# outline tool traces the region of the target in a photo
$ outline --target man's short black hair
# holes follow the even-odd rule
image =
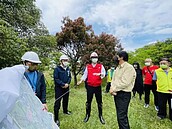
[[[170,62],[169,58],[161,58],[161,61],[166,61]]]
[[[122,56],[124,61],[128,61],[128,53],[125,51],[120,51],[116,54],[121,58]]]

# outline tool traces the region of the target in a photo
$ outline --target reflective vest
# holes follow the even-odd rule
[[[96,87],[100,86],[102,82],[102,80],[100,76],[96,76],[95,74],[97,73],[101,73],[102,65],[103,64],[96,64],[95,68],[94,66],[93,68],[92,64],[88,64],[87,67],[88,72],[88,76],[87,80],[88,78],[87,82],[89,86]]]
[[[165,93],[169,93],[168,89],[169,90],[172,90],[172,70],[170,67],[170,71],[169,69],[168,74],[165,73],[163,69],[159,68],[160,69],[154,70],[156,71],[157,79],[157,91],[160,92]]]
[[[113,69],[114,70],[110,69],[109,68],[107,75],[108,73],[107,78],[107,82],[111,82],[112,80],[113,75],[115,70]]]

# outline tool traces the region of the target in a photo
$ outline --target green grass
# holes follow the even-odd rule
[[[113,97],[109,94],[102,93],[103,101],[103,116],[106,122],[105,126],[101,124],[98,117],[98,113],[97,104],[94,96],[92,103],[91,117],[87,123],[84,123],[83,120],[85,116],[85,109],[86,95],[86,91],[84,85],[84,84],[76,88],[72,87],[71,83],[71,88],[69,100],[69,110],[72,111],[72,115],[68,116],[63,114],[62,107],[61,107],[59,115],[60,121],[60,128],[63,129],[117,129],[118,125],[116,117],[116,111],[114,103]],[[131,99],[128,116],[131,129],[172,129],[172,122],[168,119],[160,120],[156,118],[157,113],[154,108],[153,101],[153,97],[151,93],[151,99],[150,106],[147,110],[143,107],[144,103],[144,100],[140,101],[136,95],[136,98]],[[54,88],[52,80],[48,77],[49,82],[49,86],[47,86],[47,102],[49,110],[49,111],[53,113],[53,108],[55,99],[54,98]],[[102,92],[106,91],[105,90],[105,82],[104,80],[102,87]],[[47,74],[46,77],[47,79]]]

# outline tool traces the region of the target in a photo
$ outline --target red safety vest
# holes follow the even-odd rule
[[[101,73],[102,64],[96,64],[95,68],[94,66],[93,68],[92,64],[88,64],[87,67],[88,72],[88,76],[87,80],[88,78],[87,82],[89,86],[96,87],[100,86],[102,82],[102,80],[100,76],[96,76],[95,74],[97,73]]]

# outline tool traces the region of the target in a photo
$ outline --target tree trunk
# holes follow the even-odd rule
[[[74,87],[77,87],[77,76],[75,72],[73,73],[74,77]]]
[[[77,85],[77,79],[76,68],[75,63],[72,68],[74,69],[72,69],[74,80],[74,87],[78,86]]]

